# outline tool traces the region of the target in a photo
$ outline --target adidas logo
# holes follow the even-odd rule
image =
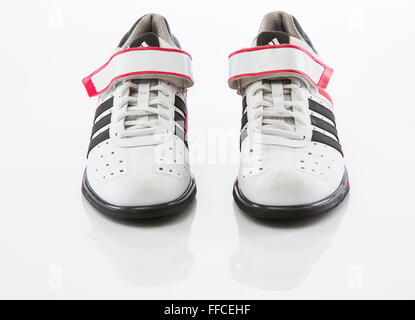
[[[144,41],[137,47],[149,47],[149,45]]]
[[[277,39],[275,38],[273,39],[269,42],[268,43],[267,45],[278,45],[279,43]]]

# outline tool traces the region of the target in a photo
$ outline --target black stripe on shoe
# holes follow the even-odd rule
[[[184,117],[180,113],[176,112],[174,116],[178,126],[179,126],[184,130],[177,129],[177,125],[175,128],[175,133],[178,137],[184,141],[186,147],[188,147],[186,131],[186,122]],[[88,155],[91,150],[97,145],[102,142],[110,138],[109,133],[109,128],[99,134],[91,140],[88,150]],[[111,119],[111,114],[108,114],[94,124],[92,131],[91,138],[97,132],[104,127],[110,123]],[[95,116],[94,121],[104,112],[109,109],[113,106],[113,97],[110,98],[98,106]],[[174,105],[185,115],[187,114],[187,110],[185,102],[178,96],[176,94]]]
[[[107,110],[111,108],[113,106],[113,102],[114,98],[112,97],[102,103],[97,107],[94,119],[94,123],[98,117]]]
[[[176,111],[175,110],[174,117],[175,122],[176,120],[176,125],[179,125],[184,132],[186,132],[186,128],[185,119],[181,114]]]
[[[174,119],[176,122],[175,131],[175,135],[181,139],[183,141],[187,148],[188,148],[187,134],[186,129],[186,122],[187,110],[186,103],[177,95],[176,94],[174,104],[176,108],[178,108],[183,114],[183,115],[176,111],[175,110]]]
[[[248,121],[247,105],[247,100],[246,95],[244,95],[242,101],[242,113],[241,124],[240,143],[240,150],[243,142],[247,136],[248,135],[247,130],[245,127]]]
[[[175,135],[182,140],[187,148],[188,148],[187,136],[184,130],[181,130],[178,126],[177,124],[175,127]]]
[[[337,141],[339,141],[338,135],[336,127],[325,121],[313,115],[310,116],[311,120],[311,124],[314,126],[326,131],[330,133],[336,137]]]
[[[87,158],[89,154],[92,149],[100,143],[110,138],[109,132],[109,128],[99,134],[91,140],[89,146],[87,156]]]
[[[245,137],[246,139],[248,135],[247,128],[245,128],[245,129],[241,131],[240,138],[240,150],[242,145],[242,144],[245,139]]]
[[[186,104],[177,94],[175,97],[175,101],[174,103],[175,107],[177,107],[186,117],[187,112],[187,109]]]
[[[248,121],[248,117],[247,112],[243,114],[241,121],[241,131],[247,123]]]
[[[94,124],[92,129],[91,138],[101,129],[109,124],[110,124],[111,120],[111,113],[110,113],[103,117]]]
[[[311,99],[309,99],[309,109],[327,118],[333,122],[335,125],[335,118],[333,112],[331,111],[327,108],[315,101]]]
[[[318,142],[325,144],[332,147],[338,151],[343,155],[342,149],[340,144],[334,139],[318,131],[313,130],[312,132],[312,136],[311,141]]]

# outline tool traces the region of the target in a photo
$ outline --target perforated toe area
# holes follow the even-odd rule
[[[108,141],[107,141],[97,145],[95,153],[96,153],[88,164],[96,180],[107,181],[117,177],[128,173],[128,163],[125,154],[121,152],[116,148]]]
[[[182,161],[178,161],[170,158],[168,154],[164,156],[159,154],[159,150],[152,146],[136,148],[120,148],[110,143],[103,142],[90,154],[87,169],[87,175],[89,183],[94,192],[103,200],[113,205],[120,206],[136,207],[162,204],[175,200],[183,195],[190,183],[190,172],[188,166]]]
[[[286,149],[267,150],[267,152],[262,154],[253,154],[241,166],[238,178],[239,186],[244,196],[252,202],[264,205],[277,206],[287,206],[308,204],[319,201],[332,194],[336,190],[340,183],[344,172],[344,161],[340,154],[335,150],[320,143],[310,143],[310,146],[299,149]]]
[[[331,148],[324,144],[313,142],[313,149],[303,153],[297,162],[297,168],[302,171],[306,172],[310,174],[322,177],[326,177],[330,178],[336,166],[336,162],[341,161],[338,155],[328,152],[328,148]]]

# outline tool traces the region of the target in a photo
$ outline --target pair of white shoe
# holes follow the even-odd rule
[[[264,17],[258,35],[249,48],[236,51],[229,56],[229,86],[242,95],[241,154],[240,171],[233,190],[235,200],[242,209],[259,217],[270,218],[297,218],[319,214],[335,206],[343,200],[349,189],[348,177],[336,128],[331,98],[324,90],[333,71],[322,62],[311,42],[294,17],[284,12],[271,12]],[[165,17],[155,14],[148,14],[139,19],[122,39],[112,57],[105,64],[83,80],[88,96],[99,96],[87,157],[88,161],[83,180],[82,191],[89,202],[101,212],[119,218],[136,219],[163,216],[183,210],[196,196],[196,184],[190,172],[188,155],[186,94],[193,81],[190,55],[181,49],[178,41],[171,33]]]

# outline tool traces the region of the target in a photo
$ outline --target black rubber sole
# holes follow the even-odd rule
[[[319,201],[309,204],[290,206],[268,206],[255,203],[249,200],[244,196],[239,188],[237,179],[234,185],[233,194],[235,201],[239,208],[257,218],[266,219],[272,219],[289,220],[300,219],[315,216],[323,213],[335,207],[344,200],[349,191],[349,182],[347,170],[345,169],[342,180],[337,190],[327,197]]]
[[[85,197],[92,206],[102,213],[117,219],[126,219],[130,220],[139,219],[151,219],[175,214],[183,211],[194,199],[197,191],[195,182],[193,177],[191,177],[191,181],[188,187],[181,197],[169,202],[156,205],[146,206],[116,206],[109,203],[102,199],[93,191],[88,182],[86,172],[84,172],[82,184],[82,192]]]

